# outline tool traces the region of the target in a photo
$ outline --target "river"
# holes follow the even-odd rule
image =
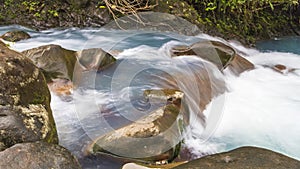
[[[235,43],[230,44],[243,53],[245,57],[255,65],[255,69],[242,73],[238,78],[227,71],[220,76],[226,83],[228,89],[225,94],[215,98],[205,111],[204,115],[209,115],[217,105],[218,111],[218,120],[211,122],[214,126],[207,137],[203,140],[203,126],[196,123],[191,124],[191,128],[185,136],[184,146],[192,152],[195,158],[208,154],[226,151],[245,145],[263,147],[282,153],[296,159],[300,160],[300,86],[300,64],[299,37],[290,37],[257,43],[257,49],[249,49]],[[67,49],[78,50],[99,47],[107,50],[120,51],[117,59],[131,58],[133,61],[123,67],[134,67],[138,69],[144,70],[145,65],[152,65],[147,68],[156,68],[150,74],[158,77],[160,70],[166,71],[180,69],[181,61],[187,59],[183,57],[175,64],[175,68],[166,69],[161,67],[169,64],[165,58],[171,46],[175,44],[189,44],[206,39],[219,40],[203,33],[195,36],[185,36],[174,33],[146,32],[142,31],[127,31],[102,29],[80,29],[76,28],[64,29],[54,29],[38,32],[23,27],[15,26],[0,26],[0,34],[15,28],[27,30],[33,38],[15,43],[11,43],[11,47],[17,51],[21,51],[47,44],[58,44]],[[114,99],[108,96],[107,90],[103,86],[95,90],[91,89],[86,90],[80,94],[80,100],[73,99],[65,102],[52,93],[51,106],[57,127],[61,145],[71,150],[73,154],[81,158],[84,150],[90,141],[87,137],[93,137],[90,130],[92,121],[85,122],[83,116],[92,116],[92,107],[87,108],[87,114],[82,114],[77,105],[90,103],[90,98],[95,99],[97,104],[118,103],[120,110],[128,110],[126,98],[136,94],[134,90],[138,88],[154,88],[156,83],[143,83],[146,70],[133,78],[132,85],[128,88],[122,86],[121,79],[117,80],[114,89],[116,93]],[[113,162],[96,159],[90,159],[83,162],[84,168],[119,168]],[[280,64],[296,69],[292,72],[281,74],[267,67],[265,67]],[[96,82],[113,84],[113,77],[106,81],[103,74]],[[131,120],[138,117],[130,112],[124,115]],[[128,78],[132,76],[132,72],[127,71]],[[114,114],[117,120],[121,114]],[[194,59],[187,63],[194,63]],[[106,133],[105,129],[100,132]]]

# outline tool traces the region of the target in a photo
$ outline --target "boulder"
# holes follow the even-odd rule
[[[221,169],[228,168],[233,169],[256,168],[267,168],[278,169],[295,168],[300,168],[300,162],[296,160],[275,152],[268,150],[260,148],[250,147],[243,147],[228,152],[207,156],[187,163],[176,167],[173,169],[210,169],[208,168],[217,169]]]
[[[48,169],[52,168],[59,169],[81,169],[80,165],[76,158],[67,150],[59,145],[51,144],[43,142],[37,142],[33,143],[25,143],[17,144],[1,152],[0,153],[0,157],[1,159],[0,164],[0,168],[3,169]]]
[[[36,66],[40,68],[45,75],[47,82],[51,82],[55,79],[59,78],[60,79],[66,79],[72,81],[73,79],[73,74],[78,75],[82,73],[83,71],[96,70],[96,71],[101,70],[105,68],[117,60],[111,55],[99,48],[87,49],[82,50],[77,52],[70,50],[65,49],[58,45],[46,45],[24,51],[21,53],[33,61]],[[74,67],[77,69],[74,72]]]
[[[35,48],[23,51],[22,54],[31,59],[36,66],[41,69],[45,76],[48,82],[51,81],[56,78],[60,78],[65,79],[72,80],[73,74],[74,66],[77,60],[76,58],[75,51],[65,49],[58,45],[44,45],[46,46],[42,46]]]
[[[78,60],[75,65],[73,76],[73,80],[74,86],[76,89],[78,87],[89,86],[91,79],[95,79],[95,74],[100,71],[102,71],[116,63],[117,60],[110,54],[106,52],[99,48],[93,48],[89,49],[86,49],[76,52],[76,56]]]
[[[4,149],[17,143],[37,141],[41,140],[50,143],[57,143],[58,141],[55,125],[50,106],[50,95],[44,76],[34,64],[30,60],[19,53],[2,46],[0,46],[0,125],[0,149]]]
[[[246,59],[239,55],[237,53],[232,47],[224,43],[217,41],[212,41],[204,40],[206,41],[201,41],[193,44],[190,46],[178,46],[173,48],[171,52],[171,53],[173,57],[177,56],[188,55],[194,55],[211,62],[215,64],[220,70],[225,70],[228,66],[232,72],[236,74],[240,74],[244,71],[253,69],[254,65]]]
[[[92,48],[90,49],[86,49],[76,52],[76,56],[78,59],[78,64],[85,70],[102,70],[114,63],[115,63],[116,59],[111,55],[100,48]]]
[[[14,31],[9,31],[4,34],[1,36],[0,37],[1,38],[7,41],[14,42],[15,42],[31,38],[31,37],[27,32],[19,30],[12,30]]]
[[[165,105],[158,108],[147,115],[127,126],[118,129],[99,137],[90,146],[87,151],[92,154],[103,153],[107,153],[121,157],[125,157],[134,161],[141,161],[149,163],[154,163],[158,161],[172,161],[178,155],[182,139],[182,132],[184,128],[182,120],[181,101],[184,95],[183,93],[177,90],[170,90],[166,89],[159,92],[152,90],[145,91],[145,98],[158,101],[164,100]],[[166,95],[162,97],[156,94],[166,93]]]
[[[237,54],[235,54],[235,55],[231,61],[229,62],[228,67],[228,68],[233,74],[238,75],[244,72],[245,71],[250,70],[252,70],[256,67],[254,65],[245,58]]]

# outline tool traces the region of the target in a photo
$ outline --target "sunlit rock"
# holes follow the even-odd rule
[[[0,37],[1,38],[7,41],[14,42],[15,42],[31,38],[31,37],[27,32],[19,30],[12,30],[14,31],[9,31],[4,34],[1,36]]]
[[[98,153],[108,153],[117,156],[129,158],[133,161],[140,161],[154,163],[158,161],[165,162],[171,161],[178,155],[182,139],[182,131],[184,130],[183,117],[181,108],[181,104],[184,94],[177,90],[147,90],[145,93],[145,98],[154,101],[160,101],[164,100],[165,105],[156,109],[144,117],[127,126],[120,128],[102,136],[95,140],[88,150],[89,153],[97,154]]]
[[[3,169],[55,169],[81,169],[80,165],[76,158],[66,149],[58,145],[45,143],[46,142],[36,142],[34,143],[25,143],[17,144],[9,148],[4,151],[0,152],[0,157],[1,159],[0,164],[0,168]]]
[[[42,46],[24,51],[21,53],[23,54],[27,57],[31,59],[35,65],[41,69],[45,75],[47,81],[51,81],[53,79],[57,78],[61,78],[71,80],[73,75],[74,66],[77,60],[75,55],[75,51],[73,51],[65,49],[58,45],[44,45],[46,46]]]
[[[0,101],[0,149],[4,149],[18,143],[42,140],[51,143],[57,143],[58,141],[55,125],[50,107],[50,94],[46,84],[45,78],[38,68],[34,66],[30,60],[19,53],[11,50],[6,47],[0,46]]]
[[[207,156],[187,163],[176,167],[173,169],[188,169],[192,168],[203,169],[211,168],[218,169],[231,168],[229,169],[252,168],[300,168],[300,162],[296,160],[272,151],[264,149],[252,147],[243,147],[228,152],[212,155]]]

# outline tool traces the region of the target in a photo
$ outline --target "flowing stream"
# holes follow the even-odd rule
[[[190,124],[191,129],[186,133],[184,146],[193,153],[194,158],[209,154],[230,150],[234,148],[247,145],[267,148],[287,155],[300,161],[300,65],[299,38],[294,37],[259,43],[257,47],[261,50],[249,49],[237,44],[230,44],[243,53],[247,59],[254,63],[256,69],[242,73],[238,78],[225,70],[224,74],[218,73],[217,68],[207,62],[191,57],[179,57],[170,62],[168,50],[173,46],[179,44],[188,44],[207,39],[217,39],[204,34],[200,34],[196,36],[185,36],[172,33],[146,32],[126,32],[118,30],[96,29],[80,29],[74,28],[62,30],[55,29],[37,32],[18,26],[0,27],[0,34],[15,28],[24,29],[29,32],[32,38],[27,40],[10,44],[13,49],[21,51],[47,44],[57,44],[67,49],[78,50],[89,48],[101,48],[108,50],[122,52],[116,56],[120,61],[128,57],[130,62],[121,62],[115,66],[114,71],[107,70],[95,75],[94,82],[87,83],[95,85],[77,93],[73,93],[74,99],[66,101],[53,94],[51,104],[52,109],[56,123],[60,140],[60,144],[72,151],[72,153],[81,158],[86,147],[90,142],[93,135],[100,128],[102,134],[111,130],[103,130],[108,126],[95,126],[94,123],[100,124],[95,113],[98,108],[94,105],[106,106],[107,111],[107,121],[112,121],[110,127],[117,128],[122,126],[143,116],[143,111],[132,111],[131,103],[135,106],[135,110],[150,110],[146,104],[131,98],[139,98],[141,89],[162,88],[171,88],[174,84],[170,82],[172,78],[177,77],[176,72],[186,77],[195,69],[203,67],[215,77],[226,82],[227,92],[214,98],[204,111],[205,116],[209,116],[213,111],[214,107],[218,107],[218,120],[206,123],[213,123],[213,128],[206,139],[203,138],[204,127],[196,120]],[[90,159],[84,163],[84,168],[118,168],[111,162],[101,161]],[[192,102],[194,98],[193,93],[197,89],[193,85],[193,80],[186,79],[181,85],[185,88]],[[266,67],[281,64],[294,69],[292,72],[280,73]],[[199,111],[196,107],[190,111]],[[186,69],[186,64],[191,69]]]

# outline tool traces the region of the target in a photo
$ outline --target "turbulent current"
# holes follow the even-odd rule
[[[56,29],[38,32],[15,26],[0,27],[0,34],[17,27],[29,32],[33,38],[10,45],[14,50],[21,51],[47,44],[58,44],[67,49],[78,50],[89,48],[100,48],[116,52],[116,59],[131,58],[130,62],[123,66],[121,77],[114,74],[103,74],[92,83],[97,88],[89,88],[83,91],[73,93],[75,99],[63,100],[52,93],[51,106],[59,134],[60,144],[67,148],[80,158],[83,154],[86,147],[90,142],[91,136],[98,127],[102,128],[102,135],[107,131],[103,130],[106,126],[94,126],[93,122],[99,124],[94,113],[99,107],[93,107],[92,102],[109,107],[113,104],[118,113],[113,110],[107,112],[108,121],[112,120],[113,128],[118,128],[127,123],[119,117],[125,117],[131,121],[136,120],[138,112],[132,112],[132,102],[128,102],[132,96],[138,96],[140,89],[146,89],[165,86],[169,88],[174,84],[162,82],[170,80],[162,78],[161,73],[167,72],[169,77],[178,77],[177,72],[186,77],[192,70],[186,69],[185,65],[190,65],[194,68],[204,67],[214,76],[225,81],[227,92],[214,98],[204,111],[205,117],[214,116],[215,111],[218,111],[217,119],[208,118],[207,124],[210,128],[208,133],[198,120],[191,121],[190,127],[185,136],[184,146],[193,154],[194,158],[209,154],[230,150],[244,145],[263,147],[279,152],[300,160],[300,67],[299,40],[285,38],[274,41],[258,44],[259,50],[246,48],[238,44],[230,43],[256,66],[254,70],[244,72],[238,77],[225,70],[223,74],[219,73],[215,67],[209,63],[194,58],[180,57],[169,63],[169,49],[176,44],[189,44],[206,39],[220,40],[204,34],[193,36],[185,36],[173,33],[146,32],[140,31],[125,32],[119,30],[97,29],[80,29],[74,28],[62,30]],[[193,102],[195,89],[192,80],[186,83],[181,84]],[[269,68],[277,64],[282,64],[294,71],[280,73]],[[145,105],[137,102],[134,108],[143,109]],[[82,108],[78,108],[78,104],[86,105],[84,113],[79,112]],[[111,164],[94,164],[100,168]],[[193,103],[191,103],[191,111],[197,111],[197,107],[193,109]],[[107,90],[106,85],[113,88],[115,90]],[[267,44],[278,44],[278,50],[272,45]],[[128,67],[141,73],[131,72]],[[148,79],[159,79],[157,83]],[[127,80],[131,79],[128,87]]]

